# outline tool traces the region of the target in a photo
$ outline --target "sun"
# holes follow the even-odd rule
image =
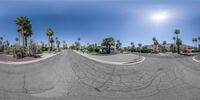
[[[169,13],[165,11],[161,11],[161,12],[152,13],[150,16],[150,19],[155,22],[158,23],[160,23],[166,21],[170,18],[170,14]]]

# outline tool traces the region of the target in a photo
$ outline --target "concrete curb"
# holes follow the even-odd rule
[[[106,61],[94,58],[87,56],[79,52],[75,51],[74,52],[89,59],[92,60],[103,63],[107,64],[118,65],[131,65],[138,64],[144,61],[145,59],[146,58],[142,56],[142,59],[139,61],[133,63],[123,62],[114,62]]]
[[[60,52],[55,54],[48,56],[50,57],[46,57],[39,59],[28,61],[15,62],[9,61],[5,62],[7,61],[0,61],[0,64],[14,64],[18,65],[23,64],[29,64],[37,62],[42,61],[55,56],[61,53],[62,52]]]
[[[196,56],[193,56],[192,59],[197,62],[200,63],[200,61],[195,59]]]

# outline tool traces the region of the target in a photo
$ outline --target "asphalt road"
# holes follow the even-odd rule
[[[150,56],[146,57],[145,61],[141,63],[132,65],[128,65],[124,66],[104,64],[99,62],[93,61],[78,54],[72,51],[66,51],[58,55],[49,59],[39,62],[31,64],[21,65],[10,65],[0,64],[0,100],[200,100],[200,63],[193,61],[191,56],[187,56],[159,57]]]

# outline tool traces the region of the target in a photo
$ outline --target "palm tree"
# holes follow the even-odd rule
[[[52,37],[50,38],[51,50],[53,50],[53,46],[54,40]]]
[[[3,41],[3,37],[0,37],[0,40]]]
[[[174,33],[177,35],[176,39],[177,38],[178,39],[178,34],[180,34],[180,29],[175,29]]]
[[[42,41],[40,42],[41,46],[41,50],[44,51],[46,50],[46,46],[44,42]]]
[[[182,41],[179,37],[176,42],[177,48],[181,45],[182,45]],[[180,53],[180,49],[176,49],[179,50],[178,53],[179,55]]]
[[[17,32],[21,33],[21,34],[23,41],[23,47],[27,47],[27,40],[28,36],[31,36],[32,34],[32,25],[28,18],[25,16],[20,16],[22,17],[18,17],[15,21],[18,26]]]
[[[107,53],[110,54],[111,50],[111,46],[114,46],[115,45],[115,41],[113,37],[110,37],[103,39],[102,47],[103,46],[107,47],[105,48]]]
[[[120,50],[119,49],[121,48],[122,44],[119,39],[118,41],[117,39],[116,49]]]
[[[142,44],[140,43],[138,43],[139,51],[141,54],[141,50]],[[140,53],[139,56],[140,58]]]
[[[16,43],[18,43],[19,39],[17,36],[15,39]]]
[[[176,48],[176,37],[173,37],[174,43],[172,46],[173,46],[173,52],[175,52]]]
[[[192,41],[195,47],[195,38],[192,38]]]
[[[167,51],[166,46],[167,42],[165,41],[163,41],[162,45],[164,46],[161,46],[161,50],[162,52],[166,52]]]
[[[3,41],[3,37],[0,37],[0,52],[3,52],[4,50]]]
[[[196,48],[198,48],[198,42],[197,44],[198,40],[197,38],[193,38],[193,42],[196,43]]]
[[[142,46],[142,44],[140,43],[138,43],[138,47],[141,48]]]
[[[0,37],[0,45],[4,44],[3,43],[3,37]]]
[[[54,31],[50,28],[49,28],[46,33],[47,37],[48,35],[48,39],[49,43],[48,41],[49,49],[47,50],[51,51],[52,47],[51,43],[52,45],[51,40],[51,39],[54,34]]]
[[[132,49],[133,48],[135,48],[134,42],[131,42]]]
[[[173,37],[174,43],[175,45],[176,43],[176,37]]]
[[[77,40],[80,41],[81,40],[79,36]]]
[[[79,36],[76,42],[75,41],[76,50],[80,50],[81,48],[80,40],[81,40]]]
[[[153,37],[152,39],[155,47],[154,46],[154,51],[157,52],[157,45],[159,44],[156,38],[157,37]]]
[[[165,41],[163,41],[163,45],[166,45],[168,43]]]
[[[136,51],[135,50],[135,46],[134,42],[129,43],[131,44],[131,48],[129,48],[131,51],[132,52]]]
[[[200,50],[200,36],[198,37],[199,45],[199,52]]]
[[[175,29],[174,32],[176,36],[177,51],[179,51],[176,53],[180,54],[180,42],[179,44],[180,40],[178,37],[178,34],[180,34],[180,29]]]
[[[56,37],[56,39],[57,49],[59,49],[60,44],[60,40],[59,42],[58,37]]]
[[[198,47],[198,42],[197,44],[198,40],[197,38],[193,38],[192,41],[194,45],[194,47],[195,45],[197,49]]]
[[[63,42],[63,49],[67,49],[67,45],[65,39]]]

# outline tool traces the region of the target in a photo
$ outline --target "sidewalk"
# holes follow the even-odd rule
[[[132,57],[125,57],[129,55],[122,55],[124,54],[118,55],[107,55],[103,57],[104,56],[96,56],[85,53],[83,54],[84,53],[77,51],[73,51],[89,59],[99,62],[108,64],[121,65],[131,65],[140,63],[144,61],[145,59],[146,58],[141,56],[140,59],[138,55],[137,57],[135,54],[135,56],[131,58]]]

